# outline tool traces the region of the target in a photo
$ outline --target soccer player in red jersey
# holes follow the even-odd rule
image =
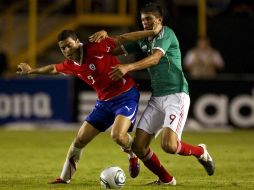
[[[31,68],[29,64],[25,63],[20,63],[17,68],[17,74],[25,75],[36,74],[50,74],[52,75],[62,73],[78,77],[88,84],[92,86],[98,95],[98,99],[94,108],[91,113],[87,116],[76,137],[70,147],[60,177],[50,183],[69,183],[76,170],[78,162],[81,156],[83,148],[100,133],[112,126],[111,132],[111,136],[114,141],[121,146],[123,150],[128,153],[130,164],[135,165],[137,170],[131,170],[130,175],[135,178],[139,172],[139,164],[136,156],[131,150],[132,138],[128,133],[132,128],[135,122],[138,108],[139,93],[136,87],[135,83],[129,75],[124,76],[122,79],[115,81],[109,78],[109,73],[116,65],[120,64],[119,60],[111,54],[111,51],[121,44],[130,39],[135,40],[150,36],[156,35],[159,30],[153,29],[155,30],[132,32],[112,38],[108,37],[100,42],[90,43],[81,43],[78,38],[75,32],[71,30],[63,30],[58,36],[58,44],[65,58],[64,62],[57,64],[53,64],[38,68]]]

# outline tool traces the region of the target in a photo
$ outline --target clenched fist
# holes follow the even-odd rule
[[[18,64],[17,68],[17,72],[16,73],[21,75],[25,75],[30,74],[30,72],[32,69],[29,64],[25,63],[22,63]]]

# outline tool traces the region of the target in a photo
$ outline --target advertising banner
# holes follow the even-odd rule
[[[190,80],[189,83],[190,90],[191,104],[189,116],[199,123],[205,127],[209,127],[230,126],[240,128],[249,128],[254,127],[254,80]]]
[[[73,118],[72,119],[73,101],[73,84],[72,80],[68,78],[48,77],[43,77],[39,78],[35,77],[18,77],[20,78],[8,79],[0,78],[0,124],[4,124],[10,122],[45,122],[43,121],[52,122],[71,122]]]

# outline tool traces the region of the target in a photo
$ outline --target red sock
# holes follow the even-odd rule
[[[153,152],[150,148],[148,152],[146,155],[142,160],[145,166],[156,175],[157,175],[162,182],[167,183],[171,181],[173,177],[174,176],[171,176],[161,164],[158,158]]]
[[[178,141],[178,147],[177,154],[187,156],[193,155],[197,157],[198,159],[203,153],[203,148],[199,146],[193,146],[182,141]]]

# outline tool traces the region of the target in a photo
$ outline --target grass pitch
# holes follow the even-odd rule
[[[174,175],[177,181],[177,186],[147,186],[146,184],[157,178],[151,173],[141,163],[141,174],[135,179],[130,178],[128,174],[128,163],[126,154],[122,152],[118,146],[112,142],[108,133],[103,133],[96,138],[92,143],[87,146],[79,163],[77,171],[71,183],[67,185],[62,184],[52,185],[46,183],[59,176],[67,151],[72,140],[76,136],[76,131],[12,131],[0,130],[0,189],[13,190],[21,190],[25,189],[34,190],[54,189],[59,190],[77,190],[100,189],[99,180],[99,173],[106,167],[116,165],[124,169],[127,177],[126,185],[122,189],[127,190],[180,189],[178,190],[205,189],[239,189],[243,190],[250,189],[254,189],[254,130],[217,133],[193,133],[187,132],[183,134],[183,140],[192,144],[206,143],[211,154],[215,160],[216,170],[214,176],[208,176],[202,167],[194,157],[186,157],[175,155],[168,155],[161,150],[159,145],[160,139],[153,141],[152,147],[168,170]]]

